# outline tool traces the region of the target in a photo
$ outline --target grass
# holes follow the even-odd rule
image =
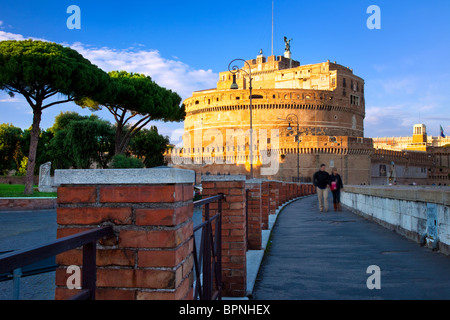
[[[0,198],[5,197],[11,198],[22,197],[56,197],[58,193],[53,193],[39,192],[36,185],[35,187],[34,185],[34,193],[31,195],[25,195],[24,193],[25,185],[5,184],[0,184]]]

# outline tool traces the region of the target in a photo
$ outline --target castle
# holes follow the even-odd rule
[[[450,143],[450,138],[438,138],[427,136],[425,124],[414,125],[412,137],[388,138],[364,138],[365,103],[363,79],[353,73],[352,69],[330,61],[302,66],[299,61],[292,60],[290,50],[286,49],[285,55],[265,57],[262,52],[254,59],[245,61],[242,68],[235,67],[220,73],[216,88],[194,92],[191,97],[185,100],[186,114],[182,144],[167,150],[164,157],[170,166],[194,170],[199,184],[202,175],[245,175],[249,178],[262,178],[272,180],[310,182],[314,173],[323,162],[330,172],[332,167],[337,168],[345,184],[426,184],[445,185],[450,184],[450,148],[443,147]]]
[[[198,176],[212,174],[230,175],[238,174],[276,180],[310,182],[313,174],[321,163],[337,168],[347,184],[369,184],[371,177],[371,155],[373,151],[372,140],[364,137],[365,100],[364,95],[364,80],[354,74],[352,69],[329,61],[316,64],[303,65],[290,58],[290,52],[286,52],[284,56],[272,56],[266,57],[261,53],[254,59],[245,61],[244,67],[235,74],[231,70],[220,73],[217,88],[194,92],[192,96],[184,101],[186,110],[184,142],[183,146],[167,151],[166,157],[171,165],[195,170]],[[276,162],[276,170],[264,170]],[[250,77],[252,86],[252,95],[250,100]],[[252,138],[250,142],[250,126],[252,122]],[[252,106],[250,113],[250,101]]]

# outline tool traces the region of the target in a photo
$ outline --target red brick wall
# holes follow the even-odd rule
[[[262,234],[262,207],[262,185],[261,181],[255,182],[251,182],[251,180],[246,182],[245,188],[248,190],[248,250],[261,250]]]
[[[168,184],[168,185],[68,185],[58,187],[57,219],[58,227],[57,234],[59,238],[104,225],[113,225],[115,234],[112,238],[99,241],[97,248],[97,285],[96,298],[102,300],[171,299],[192,299],[193,265],[193,221],[192,184]],[[57,262],[60,266],[56,272],[56,299],[64,299],[75,294],[77,290],[71,290],[66,287],[66,282],[70,274],[65,273],[68,265],[81,265],[82,257],[81,248],[57,255]]]
[[[222,268],[223,296],[234,297],[242,297],[246,296],[246,254],[247,250],[246,237],[245,197],[245,180],[240,180],[236,181],[232,180],[228,181],[221,180],[215,181],[208,181],[207,177],[202,180],[203,194],[203,198],[214,196],[222,192],[225,196],[225,200],[222,205]],[[210,206],[211,211],[210,216],[214,215],[217,208],[216,203]],[[232,177],[226,177],[232,179]]]

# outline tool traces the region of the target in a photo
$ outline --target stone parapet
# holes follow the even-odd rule
[[[445,254],[450,255],[450,188],[446,187],[400,186],[345,186],[342,193],[341,198],[342,203],[348,207],[353,211],[367,218],[412,240],[428,246],[434,249],[438,249]]]

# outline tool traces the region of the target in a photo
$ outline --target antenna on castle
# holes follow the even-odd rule
[[[274,0],[272,0],[272,40],[271,55],[273,56],[274,52],[273,54],[274,41],[273,38],[274,40]]]

